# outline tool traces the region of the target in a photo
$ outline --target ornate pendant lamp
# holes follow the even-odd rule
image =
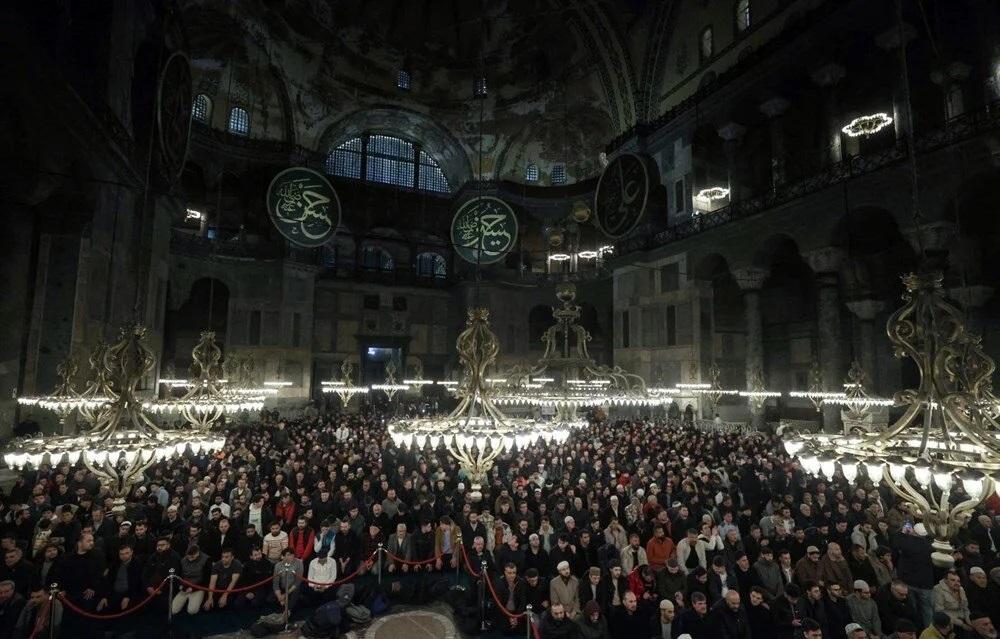
[[[137,394],[139,383],[153,368],[154,355],[145,342],[146,329],[138,324],[122,329],[119,341],[107,349],[102,358],[102,367],[109,401],[97,411],[92,427],[74,436],[47,436],[14,441],[3,457],[7,465],[16,470],[28,467],[36,468],[45,462],[55,465],[65,460],[72,464],[81,462],[110,488],[115,498],[115,508],[124,508],[124,499],[131,487],[153,463],[181,454],[190,448],[194,453],[222,448],[226,440],[220,435],[198,430],[170,430],[158,428],[146,415]]]
[[[342,408],[346,408],[349,403],[354,396],[367,393],[370,389],[366,386],[355,386],[352,381],[352,365],[346,360],[344,360],[341,367],[341,380],[327,380],[321,382],[321,389],[323,393],[334,393],[340,398],[341,402]]]
[[[953,565],[951,540],[975,509],[996,490],[1000,463],[1000,424],[997,413],[998,401],[989,384],[996,364],[982,349],[979,337],[967,333],[960,311],[945,298],[940,271],[905,276],[904,305],[891,316],[886,327],[897,357],[907,356],[915,362],[921,379],[918,387],[895,393],[894,404],[906,409],[900,418],[881,432],[859,435],[837,436],[825,434],[799,435],[784,442],[789,454],[796,456],[806,472],[831,479],[839,469],[849,482],[863,473],[876,483],[883,481],[920,518],[934,538],[932,559],[939,568]]]

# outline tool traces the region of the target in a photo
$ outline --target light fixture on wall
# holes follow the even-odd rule
[[[843,133],[851,137],[865,137],[873,135],[892,124],[893,118],[886,113],[880,112],[855,118],[841,129]]]
[[[571,259],[571,255],[566,253],[551,253],[548,259],[552,261],[560,262],[567,261]]]
[[[997,415],[1000,402],[989,384],[996,364],[982,349],[980,338],[967,332],[961,312],[944,297],[942,272],[910,274],[904,278],[904,305],[889,318],[886,329],[896,355],[909,357],[915,362],[920,378],[918,387],[896,392],[893,404],[905,409],[901,417],[880,431],[858,435],[802,434],[785,440],[786,451],[797,458],[806,472],[831,479],[838,470],[851,482],[863,471],[874,483],[884,482],[902,501],[912,505],[934,538],[932,560],[939,568],[953,565],[951,541],[976,508],[996,490],[1000,468],[1000,422]]]
[[[190,209],[186,209],[185,221],[200,221],[204,219],[204,214],[198,210]]]
[[[724,199],[728,197],[731,189],[723,187],[716,186],[703,189],[698,192],[695,197],[697,199],[709,202]]]

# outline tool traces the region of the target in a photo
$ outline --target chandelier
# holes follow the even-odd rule
[[[997,414],[998,401],[989,382],[996,363],[982,351],[980,337],[968,334],[959,310],[944,298],[941,272],[911,274],[905,277],[904,305],[888,319],[887,332],[897,357],[907,356],[915,362],[920,376],[920,386],[895,393],[894,404],[906,409],[900,418],[880,432],[857,435],[802,434],[789,439],[784,443],[789,454],[797,457],[805,472],[832,480],[838,469],[850,483],[862,473],[874,482],[883,481],[904,502],[908,503],[934,538],[932,560],[939,568],[953,565],[951,540],[979,505],[995,491],[1000,470],[1000,425]]]
[[[72,379],[76,376],[78,369],[75,358],[67,357],[57,365],[56,370],[61,382],[50,395],[19,397],[17,401],[24,406],[34,406],[54,412],[58,416],[60,425],[65,424],[66,419],[76,410],[86,421],[93,422],[94,411],[107,403],[109,399],[104,392],[104,385],[96,362],[103,354],[104,344],[98,344],[91,356],[90,362],[94,377],[88,381],[87,388],[82,394],[74,391]]]
[[[596,364],[589,353],[588,344],[592,338],[589,332],[578,323],[581,315],[580,305],[575,304],[576,291],[574,285],[567,283],[558,287],[557,296],[562,303],[562,307],[553,307],[554,324],[541,335],[546,350],[536,364],[530,367],[515,367],[508,371],[505,378],[498,380],[494,401],[499,405],[526,407],[547,407],[555,410],[555,423],[561,428],[572,428],[587,423],[577,415],[579,409],[600,406],[654,406],[669,405],[673,399],[663,392],[653,393],[648,389],[642,377],[617,367]]]
[[[870,412],[872,408],[881,407],[891,407],[895,405],[894,399],[873,397],[868,394],[865,388],[867,378],[859,362],[855,360],[849,369],[847,379],[844,384],[845,391],[824,399],[823,404],[842,405],[847,409],[846,419],[857,421],[863,420]]]
[[[498,457],[516,446],[519,450],[536,441],[563,443],[568,437],[569,431],[529,419],[513,418],[504,415],[492,400],[485,373],[495,363],[499,350],[498,338],[489,328],[487,308],[469,309],[466,327],[457,339],[456,346],[459,359],[464,371],[464,379],[458,387],[459,405],[447,416],[428,418],[402,419],[389,423],[388,432],[395,446],[416,451],[427,448],[435,449],[443,445],[467,474],[475,492]]]
[[[790,391],[789,396],[793,398],[801,398],[808,399],[813,405],[817,413],[821,411],[825,400],[830,400],[842,398],[846,396],[844,392],[838,391],[824,391],[822,371],[818,360],[813,359],[809,372],[810,385],[807,391]]]
[[[333,393],[337,395],[341,402],[342,408],[346,408],[349,403],[354,396],[367,393],[370,389],[366,386],[354,386],[352,380],[352,365],[345,359],[341,366],[341,380],[327,380],[321,382],[321,389],[323,393]]]
[[[893,118],[886,113],[874,113],[876,114],[867,115],[856,118],[842,128],[842,132],[850,137],[865,137],[874,135],[893,122]]]
[[[38,468],[45,462],[53,466],[67,460],[72,465],[81,463],[111,489],[115,500],[114,509],[123,509],[125,497],[132,486],[152,464],[184,453],[188,448],[195,453],[223,448],[225,441],[220,435],[198,430],[168,430],[159,428],[147,417],[137,396],[137,389],[142,379],[152,370],[155,357],[145,342],[146,328],[140,325],[133,325],[122,329],[119,341],[104,352],[101,362],[108,402],[97,409],[92,426],[76,435],[62,435],[15,440],[4,454],[4,461],[11,469]]]
[[[717,364],[712,363],[708,370],[708,374],[710,382],[706,383],[693,383],[685,385],[685,390],[694,395],[703,396],[708,400],[711,405],[711,414],[716,414],[719,403],[724,396],[738,396],[741,392],[737,389],[726,389],[721,386],[721,370]]]
[[[396,377],[397,368],[394,360],[389,360],[385,366],[386,378],[384,382],[380,384],[371,385],[371,390],[381,391],[385,393],[391,403],[397,393],[401,391],[406,391],[410,390],[410,385],[403,383],[398,383]]]
[[[181,398],[169,397],[165,399],[146,401],[142,407],[155,414],[179,413],[187,422],[200,429],[208,429],[220,421],[224,416],[246,411],[260,411],[264,406],[264,397],[257,395],[244,395],[240,393],[224,393],[222,389],[226,381],[221,376],[221,350],[215,341],[215,331],[203,331],[198,342],[192,350],[192,378],[187,385],[188,389]]]

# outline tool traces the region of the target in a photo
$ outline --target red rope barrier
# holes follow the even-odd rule
[[[222,594],[228,593],[232,595],[257,589],[273,580],[273,576],[266,578],[259,582],[250,585],[229,589],[210,588],[187,580],[181,577],[176,577],[181,584],[187,587],[197,590],[202,590],[213,593]]]
[[[504,615],[509,618],[518,619],[525,616],[528,613],[512,613],[507,610],[504,602],[501,602],[495,590],[489,575],[485,574],[485,570],[479,573],[477,573],[472,569],[464,546],[462,546],[462,552],[467,571],[475,578],[483,577],[488,587],[492,597]]]
[[[297,576],[298,579],[303,582],[311,585],[333,587],[347,582],[353,579],[361,573],[362,566],[359,566],[353,573],[341,579],[330,582],[313,581],[303,576]],[[370,560],[366,560],[363,565],[370,566],[371,564]]]
[[[36,617],[36,620],[31,634],[29,639],[35,639],[39,632],[41,632],[46,627],[46,616],[49,615],[52,610],[52,600],[50,598],[45,600]],[[51,623],[51,618],[49,618],[48,623]]]
[[[481,577],[483,573],[478,573],[472,568],[468,558],[467,552],[464,547],[464,545],[460,546],[466,568],[470,575],[477,579]]]
[[[440,558],[438,556],[423,560],[407,560],[401,557],[399,557],[387,550],[383,549],[383,550],[389,558],[396,562],[408,565],[418,565],[429,564],[435,562]]]
[[[537,639],[542,639],[541,636],[539,629],[537,624],[533,623],[529,623],[532,630],[534,638]]]
[[[70,600],[62,593],[58,593],[59,600],[71,610],[76,613],[86,618],[101,620],[110,620],[124,617],[136,612],[147,604],[159,594],[165,583],[169,580],[169,576],[158,585],[152,593],[139,603],[121,612],[106,614],[92,613],[79,607]]]

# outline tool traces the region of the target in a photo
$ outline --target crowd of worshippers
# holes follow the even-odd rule
[[[954,538],[954,569],[940,570],[931,562],[932,540],[924,523],[888,490],[860,478],[853,486],[838,474],[831,482],[805,475],[773,435],[705,433],[687,425],[641,420],[595,423],[574,432],[564,445],[535,445],[500,455],[477,495],[457,462],[445,450],[399,451],[388,440],[384,416],[370,413],[317,416],[292,420],[265,411],[259,421],[230,432],[224,451],[169,460],[153,465],[129,494],[125,511],[113,510],[110,490],[85,468],[64,463],[22,473],[0,504],[3,562],[0,572],[0,639],[29,636],[53,582],[76,606],[95,613],[125,611],[153,593],[172,570],[188,582],[222,592],[209,592],[184,585],[176,588],[170,605],[175,614],[202,615],[230,609],[317,605],[335,597],[332,587],[301,584],[299,577],[326,584],[356,573],[427,579],[485,567],[493,589],[482,612],[498,631],[523,635],[530,604],[541,639],[579,638],[734,639],[760,638],[915,639],[995,637],[1000,618],[998,500],[994,495]],[[228,592],[252,584],[262,585],[244,592]]]

